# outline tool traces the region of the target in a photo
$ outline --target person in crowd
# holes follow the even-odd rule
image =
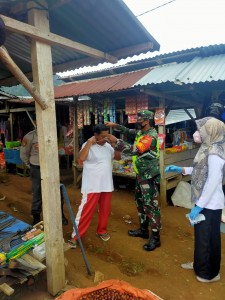
[[[20,149],[20,157],[23,162],[30,170],[30,174],[32,185],[32,198],[31,213],[33,217],[33,225],[37,224],[41,220],[42,204],[41,178],[40,167],[39,156],[38,135],[36,125],[36,114],[32,114],[32,118],[35,129],[29,132],[24,136]],[[64,200],[61,192],[61,199],[62,221],[63,225],[67,225],[68,221],[64,214],[63,209]]]
[[[91,137],[83,144],[79,154],[79,158],[83,163],[82,184],[81,188],[82,198],[75,220],[80,237],[84,235],[88,229],[95,211],[98,205],[98,223],[96,233],[97,236],[106,242],[111,238],[107,231],[108,221],[110,214],[112,191],[114,190],[112,172],[112,161],[115,155],[113,147],[111,146],[109,137],[112,141],[112,137],[109,133],[109,129],[103,124],[99,124],[94,129],[94,135]],[[73,230],[72,237],[69,241],[70,245],[75,248],[77,239],[75,230]]]
[[[195,204],[189,215],[190,220],[194,227],[194,235],[195,239],[194,248],[194,262],[180,265],[186,269],[194,269],[198,281],[206,283],[220,280],[221,243],[220,228],[222,210],[224,207],[224,196],[222,186],[225,168],[225,126],[223,122],[213,117],[207,117],[196,121],[197,129],[193,136],[195,143],[202,143],[193,161],[193,167],[181,167],[170,165],[165,168],[165,172],[177,172],[186,175],[191,173],[191,194],[192,200]],[[198,223],[194,224],[201,213],[206,219]]]
[[[110,122],[106,122],[107,126],[112,127],[118,130],[123,134],[131,138],[133,136],[135,140],[134,145],[129,144],[120,139],[114,140],[114,143],[116,143],[115,150],[123,152],[121,157],[132,156],[133,166],[136,173],[135,194],[135,201],[138,212],[140,227],[135,230],[129,230],[128,235],[132,237],[140,237],[144,239],[149,239],[149,226],[151,230],[150,239],[143,247],[146,251],[151,251],[160,246],[161,245],[160,238],[161,221],[159,204],[158,199],[158,186],[160,178],[159,163],[159,145],[157,132],[153,126],[154,113],[145,109],[137,114],[137,121],[136,125],[137,129],[130,129],[118,124]]]

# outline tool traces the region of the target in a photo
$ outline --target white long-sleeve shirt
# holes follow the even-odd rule
[[[223,170],[225,162],[225,160],[221,159],[218,155],[209,155],[208,158],[208,176],[202,191],[200,198],[197,200],[195,204],[200,207],[214,210],[219,209],[223,209],[225,204],[225,200],[223,191],[222,187],[223,175]],[[189,175],[192,173],[193,169],[192,167],[185,167],[185,174],[182,175]]]

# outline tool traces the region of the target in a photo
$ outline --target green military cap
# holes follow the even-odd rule
[[[137,119],[142,119],[140,118],[145,119],[153,119],[154,117],[154,113],[152,111],[146,110],[141,110],[143,111],[139,111],[137,114]]]

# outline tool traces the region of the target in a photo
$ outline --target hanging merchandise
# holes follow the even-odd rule
[[[104,103],[103,106],[103,111],[104,123],[108,121],[109,108],[109,104],[110,100],[108,98],[106,99],[105,99],[103,103]]]
[[[135,96],[127,96],[125,102],[125,111],[126,115],[133,115],[137,113],[137,97]]]
[[[77,121],[78,129],[82,129],[84,124],[83,111],[83,104],[82,102],[78,102],[77,105]]]
[[[70,128],[73,128],[74,123],[74,119],[75,109],[74,107],[69,106],[69,124]]]
[[[110,122],[116,123],[116,111],[115,104],[115,100],[111,99],[109,101],[109,114]]]
[[[91,123],[91,119],[90,112],[91,108],[90,103],[89,101],[83,101],[83,109],[84,121],[84,125],[90,125]]]
[[[163,108],[157,108],[155,111],[154,122],[155,120],[155,125],[165,125],[165,109]]]
[[[98,100],[98,104],[97,108],[98,112],[98,124],[103,124],[103,115],[104,111],[103,102],[102,100]]]
[[[162,134],[160,133],[158,134],[159,142],[159,146],[160,150],[163,150],[165,147],[165,142],[166,134]]]
[[[148,110],[148,95],[142,94],[140,95],[138,95],[137,100],[137,112],[144,110]]]
[[[128,122],[129,124],[134,123],[138,122],[137,121],[137,115],[136,114],[134,115],[128,115]]]
[[[98,124],[98,102],[93,100],[92,103],[92,110],[94,117],[94,123],[95,125]]]

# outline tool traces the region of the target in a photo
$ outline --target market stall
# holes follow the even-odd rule
[[[81,146],[92,134],[92,126],[106,121],[110,121],[125,125],[131,129],[135,128],[136,116],[138,111],[146,109],[155,111],[155,125],[158,133],[160,144],[160,170],[161,174],[160,191],[161,204],[166,204],[166,199],[167,191],[176,187],[180,180],[189,181],[191,176],[184,176],[172,173],[164,174],[164,170],[167,165],[172,164],[183,166],[191,166],[194,157],[197,152],[197,147],[192,138],[193,130],[191,117],[189,121],[179,122],[179,119],[172,124],[166,126],[166,114],[164,105],[160,106],[157,98],[141,93],[135,96],[127,95],[121,96],[117,98],[115,94],[111,98],[99,99],[100,97],[84,101],[76,101],[76,106],[74,110],[75,117],[74,128],[76,139],[75,138],[74,167],[74,182],[79,188],[82,174],[82,164],[77,157]],[[131,179],[135,179],[136,175],[132,167],[132,161],[128,158],[120,161],[113,161],[113,175]],[[125,139],[118,131],[112,131],[116,136]],[[126,141],[132,144],[133,140]]]

